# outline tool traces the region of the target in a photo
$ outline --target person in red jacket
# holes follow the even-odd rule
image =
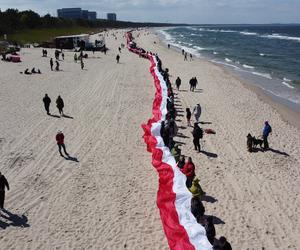
[[[58,131],[57,136],[56,134],[56,139],[59,150],[60,155],[63,157],[64,157],[64,156],[61,151],[62,147],[63,149],[65,154],[69,157],[69,155],[66,151],[66,148],[64,142],[64,133],[63,135],[62,131]]]
[[[190,157],[188,157],[188,161],[185,164],[181,170],[181,171],[187,178],[186,184],[189,189],[192,185],[192,182],[195,176],[195,166],[193,162],[192,163],[192,158]]]

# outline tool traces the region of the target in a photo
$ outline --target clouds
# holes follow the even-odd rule
[[[98,12],[98,17],[103,18],[107,12],[117,12],[118,19],[125,20],[139,21],[170,22],[197,23],[255,23],[294,22],[300,22],[300,0],[205,0],[109,0],[39,0],[0,0],[0,5],[1,9],[12,8],[17,8],[23,10],[28,8],[43,14],[49,13],[56,16],[56,9],[66,7],[80,7],[84,9],[94,10]]]

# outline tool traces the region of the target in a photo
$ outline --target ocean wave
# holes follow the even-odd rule
[[[220,54],[218,52],[214,51],[213,54],[215,55]]]
[[[259,35],[257,33],[253,32],[240,32],[240,34],[247,35],[252,35],[250,36]]]
[[[262,53],[258,54],[263,57],[266,56],[266,55]]]
[[[282,84],[291,89],[294,89],[294,87],[288,83],[283,81]]]
[[[210,32],[220,32],[220,30],[212,29],[203,29],[203,31]]]
[[[198,31],[199,29],[192,27],[188,27],[186,28],[194,31]]]
[[[256,67],[249,65],[245,64],[241,65],[245,68],[250,69],[254,69]]]
[[[203,37],[201,36],[203,35],[199,34],[191,33],[191,36]]]
[[[272,80],[272,78],[270,74],[257,72],[253,71],[255,72],[252,72],[252,74],[266,78]]]
[[[286,82],[292,82],[292,80],[287,78],[284,78],[282,79]]]
[[[165,40],[169,41],[173,41],[173,37],[168,33],[163,30],[158,30],[158,32],[162,34],[165,38]]]
[[[234,65],[227,63],[219,61],[213,60],[210,61],[218,64],[221,64],[227,66],[232,67],[236,69],[240,69],[240,68]]]
[[[265,88],[261,86],[257,86],[259,87],[265,91],[271,93],[271,94],[280,98],[287,99],[287,100],[296,104],[299,104],[300,103],[300,99],[297,95],[297,98],[296,96],[292,96],[286,93],[280,93],[280,94],[273,91],[269,89]]]
[[[300,37],[296,37],[286,36],[278,34],[270,34],[272,35],[268,34],[270,35],[264,35],[260,37],[262,37],[272,39],[276,39],[287,40],[291,40],[300,42]]]
[[[206,48],[200,47],[198,46],[194,46],[192,47],[198,50],[206,50]]]
[[[225,33],[236,33],[239,31],[229,30],[220,30],[220,32]]]
[[[232,62],[232,60],[228,58],[225,58],[225,61],[228,62]]]

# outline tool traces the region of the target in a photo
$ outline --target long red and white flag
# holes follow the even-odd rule
[[[157,205],[159,209],[164,231],[167,238],[170,249],[175,250],[211,250],[212,247],[207,238],[205,229],[202,225],[198,224],[195,218],[191,212],[191,203],[192,195],[186,187],[186,177],[177,166],[176,162],[169,149],[164,143],[160,133],[161,127],[161,122],[166,120],[168,91],[167,85],[158,69],[158,62],[156,56],[149,54],[147,56],[151,63],[150,71],[154,79],[155,87],[156,91],[152,110],[153,116],[147,123],[142,125],[144,132],[144,139],[147,146],[147,150],[152,153],[152,163],[159,175],[159,189],[157,195]],[[127,36],[128,45],[132,40],[132,36],[130,32]],[[135,53],[140,54],[140,49],[136,48],[130,50]]]

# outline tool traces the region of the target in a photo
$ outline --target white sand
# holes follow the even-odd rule
[[[118,42],[111,38],[106,38],[110,50],[106,56],[102,53],[95,53],[95,58],[90,51],[91,58],[85,60],[86,70],[81,71],[79,62],[75,64],[73,60],[74,53],[65,52],[65,62],[61,62],[62,72],[50,72],[49,58],[41,58],[41,49],[26,49],[21,52],[23,63],[16,64],[0,62],[1,75],[0,110],[1,124],[0,131],[1,144],[0,171],[7,177],[12,189],[7,192],[6,207],[10,212],[19,216],[26,215],[29,227],[23,229],[21,220],[18,226],[11,225],[12,221],[0,217],[0,249],[124,249],[124,244],[129,249],[168,249],[156,205],[157,175],[152,166],[150,156],[142,139],[143,132],[140,125],[148,119],[151,113],[154,89],[149,71],[149,62],[123,50],[121,56],[121,64],[117,65],[115,59],[118,47],[123,40],[120,34]],[[46,92],[52,100],[50,113],[59,114],[54,103],[59,93],[65,102],[65,113],[75,119],[49,117],[44,110],[42,99]],[[78,158],[79,163],[68,161],[59,156],[55,138],[56,132],[60,129],[64,131],[67,150],[71,156]],[[34,66],[39,67],[44,74],[27,76],[18,73]],[[54,55],[54,50],[47,54]]]
[[[157,175],[151,164],[151,158],[143,142],[141,124],[151,117],[152,103],[154,95],[153,80],[149,72],[150,62],[124,50],[121,55],[121,64],[117,65],[115,61],[118,46],[125,41],[119,32],[117,42],[110,36],[106,41],[110,50],[107,55],[97,53],[85,61],[87,71],[80,71],[80,64],[73,63],[73,53],[65,52],[65,62],[61,62],[62,72],[50,72],[49,67],[49,58],[41,58],[41,49],[27,49],[22,51],[23,63],[17,64],[0,62],[0,139],[0,169],[10,182],[11,190],[7,192],[6,209],[16,216],[11,219],[0,218],[0,247],[8,249],[168,249],[156,205]],[[193,151],[190,129],[179,129],[181,133],[190,138],[176,138],[186,144],[181,147],[184,154],[192,157],[196,165],[196,171],[206,192],[217,199],[216,203],[204,202],[206,214],[215,216],[226,223],[216,225],[217,236],[225,235],[235,249],[300,249],[299,206],[300,176],[300,134],[298,130],[282,120],[279,114],[242,85],[240,81],[221,68],[201,60],[185,63],[179,53],[153,43],[155,36],[142,36],[136,40],[144,49],[159,53],[164,65],[170,69],[171,80],[175,81],[177,75],[181,77],[183,84],[182,89],[188,90],[188,80],[196,75],[202,92],[178,92],[179,104],[182,111],[199,103],[203,106],[202,121],[213,122],[202,127],[216,129],[217,135],[206,135],[202,144],[204,150],[218,155],[214,158]],[[270,151],[249,154],[246,150],[246,136],[248,132],[259,135],[265,120],[269,120],[274,132],[269,138],[271,148],[288,153],[289,157]],[[44,110],[42,100],[45,92],[52,98],[51,112],[57,115],[55,100],[60,93],[65,102],[65,113],[75,119],[49,117]],[[56,132],[63,129],[67,149],[72,156],[78,158],[79,163],[63,159],[59,155],[55,141]],[[34,66],[39,67],[44,74],[27,76],[18,73]],[[180,113],[178,125],[186,127],[185,113]],[[23,227],[25,219],[17,218],[26,215],[28,227]]]

